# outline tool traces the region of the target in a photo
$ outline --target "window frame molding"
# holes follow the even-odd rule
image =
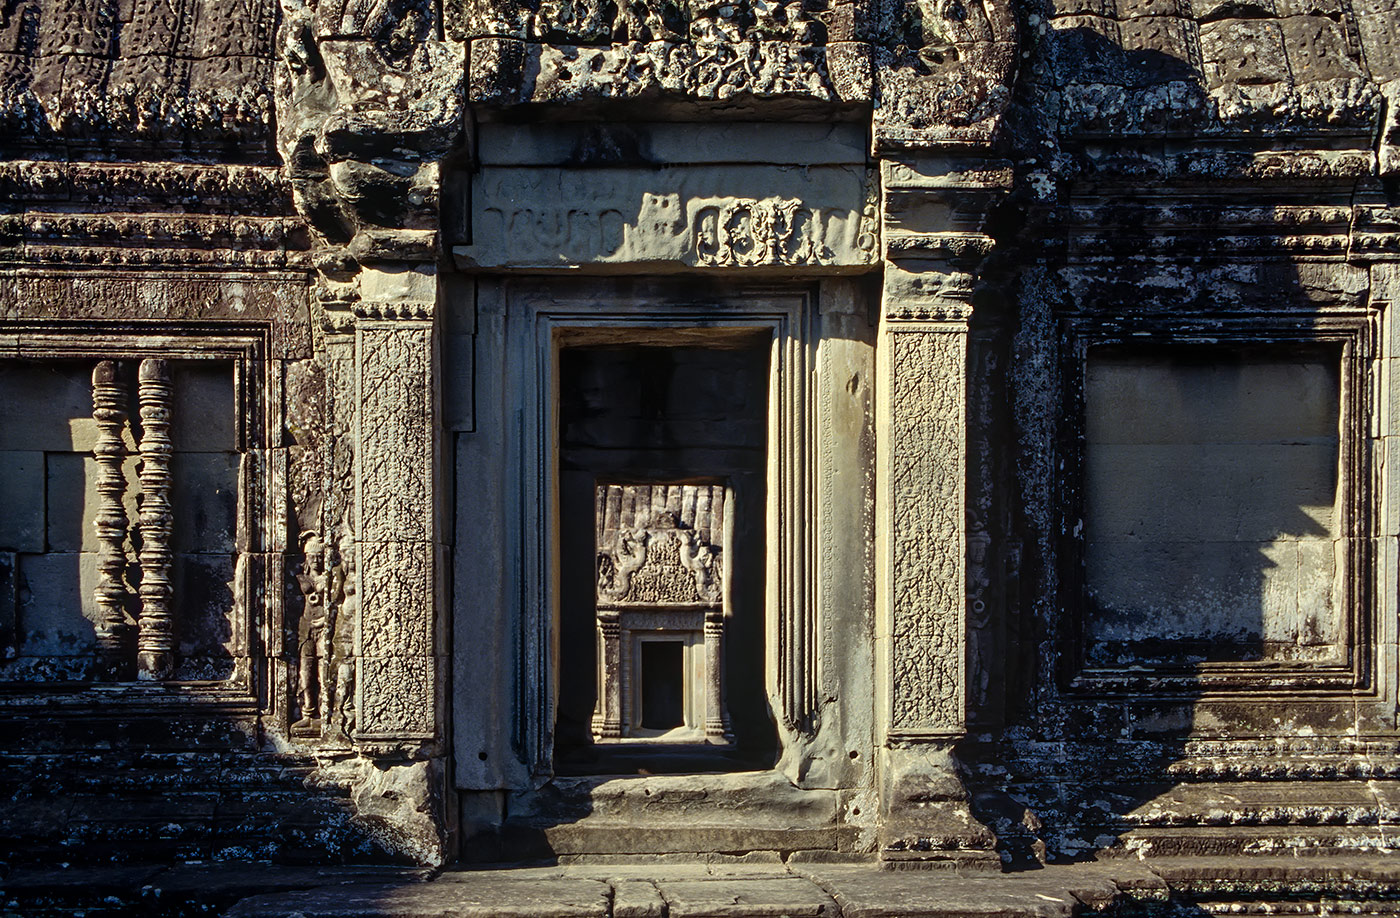
[[[1291,314],[1127,313],[1112,317],[1077,313],[1060,318],[1060,394],[1063,410],[1055,447],[1062,469],[1055,496],[1059,585],[1058,682],[1068,696],[1220,699],[1267,696],[1291,699],[1375,696],[1380,689],[1378,646],[1376,537],[1379,523],[1379,470],[1373,460],[1379,315],[1370,309],[1330,309]],[[1340,346],[1337,532],[1346,545],[1336,590],[1342,619],[1337,657],[1328,661],[1210,661],[1193,664],[1138,662],[1111,667],[1089,665],[1086,627],[1089,610],[1085,563],[1085,425],[1084,379],[1090,349],[1107,346],[1166,348],[1181,346],[1209,347],[1239,345],[1262,348],[1326,345]]]
[[[516,665],[516,743],[532,775],[549,776],[553,769],[553,693],[557,684],[558,502],[558,355],[561,347],[587,343],[640,341],[647,332],[674,335],[677,343],[697,344],[726,334],[749,335],[767,329],[771,337],[765,569],[765,686],[778,726],[778,760],[791,753],[795,735],[810,733],[818,686],[816,515],[817,410],[814,400],[819,297],[814,285],[742,286],[698,293],[664,282],[618,285],[562,284],[541,280],[509,282],[503,290],[508,328],[519,322],[506,341],[509,378],[530,383],[520,397],[520,429],[511,432],[508,464],[517,477],[508,540],[519,547],[518,658]]]
[[[210,714],[274,714],[280,706],[267,685],[269,661],[280,655],[284,612],[284,573],[287,545],[286,454],[276,438],[283,428],[281,380],[275,353],[277,332],[271,322],[113,320],[109,321],[74,321],[27,318],[0,322],[0,359],[41,360],[124,360],[227,361],[232,362],[236,449],[240,456],[234,547],[233,597],[229,612],[234,670],[229,679],[216,681],[186,680],[74,683],[0,682],[0,710],[44,709],[45,713],[80,715],[116,709],[129,714],[158,713],[193,707]],[[181,598],[175,597],[176,618]]]

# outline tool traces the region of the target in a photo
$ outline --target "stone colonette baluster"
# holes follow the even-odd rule
[[[141,605],[138,641],[138,677],[144,680],[163,680],[172,676],[174,661],[174,633],[172,617],[171,553],[172,515],[170,499],[172,442],[170,433],[172,388],[169,368],[165,359],[144,359],[140,365],[138,395],[143,434],[140,445],[142,502],[139,515],[142,546],[140,553],[142,580],[139,590]]]
[[[119,679],[126,675],[129,663],[127,642],[128,632],[125,610],[129,594],[125,581],[126,554],[125,545],[129,523],[123,500],[127,485],[122,465],[127,453],[122,433],[128,417],[128,388],[119,363],[115,361],[100,361],[92,373],[93,418],[98,428],[98,436],[93,451],[97,466],[98,507],[94,522],[98,543],[98,581],[93,593],[97,614],[96,636],[102,678]]]

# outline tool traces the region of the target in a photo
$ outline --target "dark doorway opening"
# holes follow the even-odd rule
[[[766,495],[771,334],[765,330],[739,336],[729,330],[698,346],[692,334],[681,344],[614,344],[565,347],[559,352],[560,580],[554,770],[560,774],[617,774],[740,770],[772,766],[778,741],[765,690],[765,635]],[[643,735],[626,742],[598,741],[593,728],[600,688],[598,604],[597,492],[609,482],[716,485],[728,489],[731,513],[725,528],[723,682],[732,743],[650,743]],[[701,648],[687,648],[684,641],[640,641],[628,691],[645,698],[639,728],[664,732],[685,722],[688,662]]]
[[[683,726],[686,720],[685,711],[684,644],[679,641],[646,641],[641,644],[640,676],[641,726],[649,730],[668,730]]]

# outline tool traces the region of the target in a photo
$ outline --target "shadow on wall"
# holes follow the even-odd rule
[[[1009,429],[1018,499],[1008,524],[1009,545],[1023,539],[1010,605],[1019,617],[1006,622],[1004,661],[974,646],[974,680],[982,681],[984,710],[966,750],[979,814],[1000,837],[1006,857],[1016,864],[1085,859],[1112,848],[1193,854],[1191,832],[1211,824],[1258,824],[1261,805],[1223,785],[1242,763],[1220,759],[1217,777],[1200,772],[1201,740],[1308,736],[1355,729],[1353,722],[1314,723],[1267,684],[1312,678],[1325,666],[1347,666],[1356,591],[1365,594],[1364,571],[1354,570],[1356,493],[1343,485],[1367,474],[1354,455],[1369,448],[1347,417],[1361,405],[1343,349],[1317,305],[1357,305],[1278,260],[1223,257],[1207,240],[1232,232],[1227,200],[1181,200],[1105,169],[1112,151],[1079,152],[1081,173],[1093,179],[1076,204],[1094,215],[1069,247],[1092,247],[1096,261],[1024,266],[1010,336]],[[1191,231],[1152,225],[1167,204],[1194,210]],[[1177,246],[1198,245],[1171,261],[1161,256],[1164,234]],[[1084,35],[1082,53],[1110,54],[1102,38]],[[1180,62],[1160,61],[1151,68],[1196,79]],[[975,441],[997,436],[994,427],[972,435]],[[973,635],[986,648],[1004,638]],[[1125,144],[1125,156],[1153,159]]]
[[[149,498],[143,493],[141,448],[149,442],[138,397],[134,361],[105,361],[118,371],[109,387],[114,394],[106,408],[94,410],[94,362],[69,360],[0,361],[0,492],[6,510],[0,522],[0,624],[5,650],[0,665],[0,681],[27,684],[79,683],[103,677],[99,661],[104,633],[118,638],[121,653],[134,661],[134,635],[141,612],[140,590],[149,573],[140,558],[146,541],[140,515]],[[172,626],[178,665],[171,677],[183,681],[220,681],[233,675],[232,611],[240,455],[236,440],[232,365],[219,361],[172,361],[170,381],[170,477],[163,493],[175,510],[168,536],[168,578],[178,605]],[[107,411],[105,427],[96,417]]]
[[[140,515],[152,505],[143,488],[142,446],[157,445],[145,389],[138,387],[136,360],[0,360],[0,623],[5,649],[0,664],[0,802],[0,863],[13,866],[206,860],[265,860],[282,863],[440,861],[439,827],[415,807],[436,792],[425,762],[378,767],[337,737],[324,759],[311,752],[321,736],[292,752],[259,710],[283,705],[267,696],[289,689],[274,674],[253,693],[248,668],[276,669],[269,660],[251,660],[246,629],[234,626],[244,604],[236,601],[236,541],[242,454],[237,434],[233,364],[221,359],[168,360],[169,476],[159,484],[171,508],[167,562],[149,556]],[[137,636],[144,631],[151,571],[168,563],[173,661],[168,680],[137,679]],[[299,596],[290,576],[285,586],[291,622],[297,620]]]

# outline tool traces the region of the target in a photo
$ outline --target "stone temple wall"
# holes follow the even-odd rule
[[[1400,827],[1400,755],[1394,380],[1400,261],[1400,8],[1384,0],[787,0],[452,0],[425,2],[24,0],[0,8],[0,729],[0,858],[23,862],[189,859],[409,863],[728,852],[796,852],[974,871],[1096,856],[1390,854]],[[562,757],[561,684],[590,670],[590,632],[571,631],[561,594],[592,595],[595,552],[568,477],[727,487],[723,643],[706,672],[723,672],[736,749],[624,747],[597,760]],[[766,428],[655,407],[700,404],[727,381],[682,374],[662,392],[607,385],[561,394],[560,353],[572,348],[715,349],[767,354],[768,387],[738,393]],[[607,399],[624,399],[640,432],[604,471],[567,465],[559,411],[584,424]],[[706,434],[724,430],[758,462],[705,460]],[[689,418],[690,440],[646,419]]]

